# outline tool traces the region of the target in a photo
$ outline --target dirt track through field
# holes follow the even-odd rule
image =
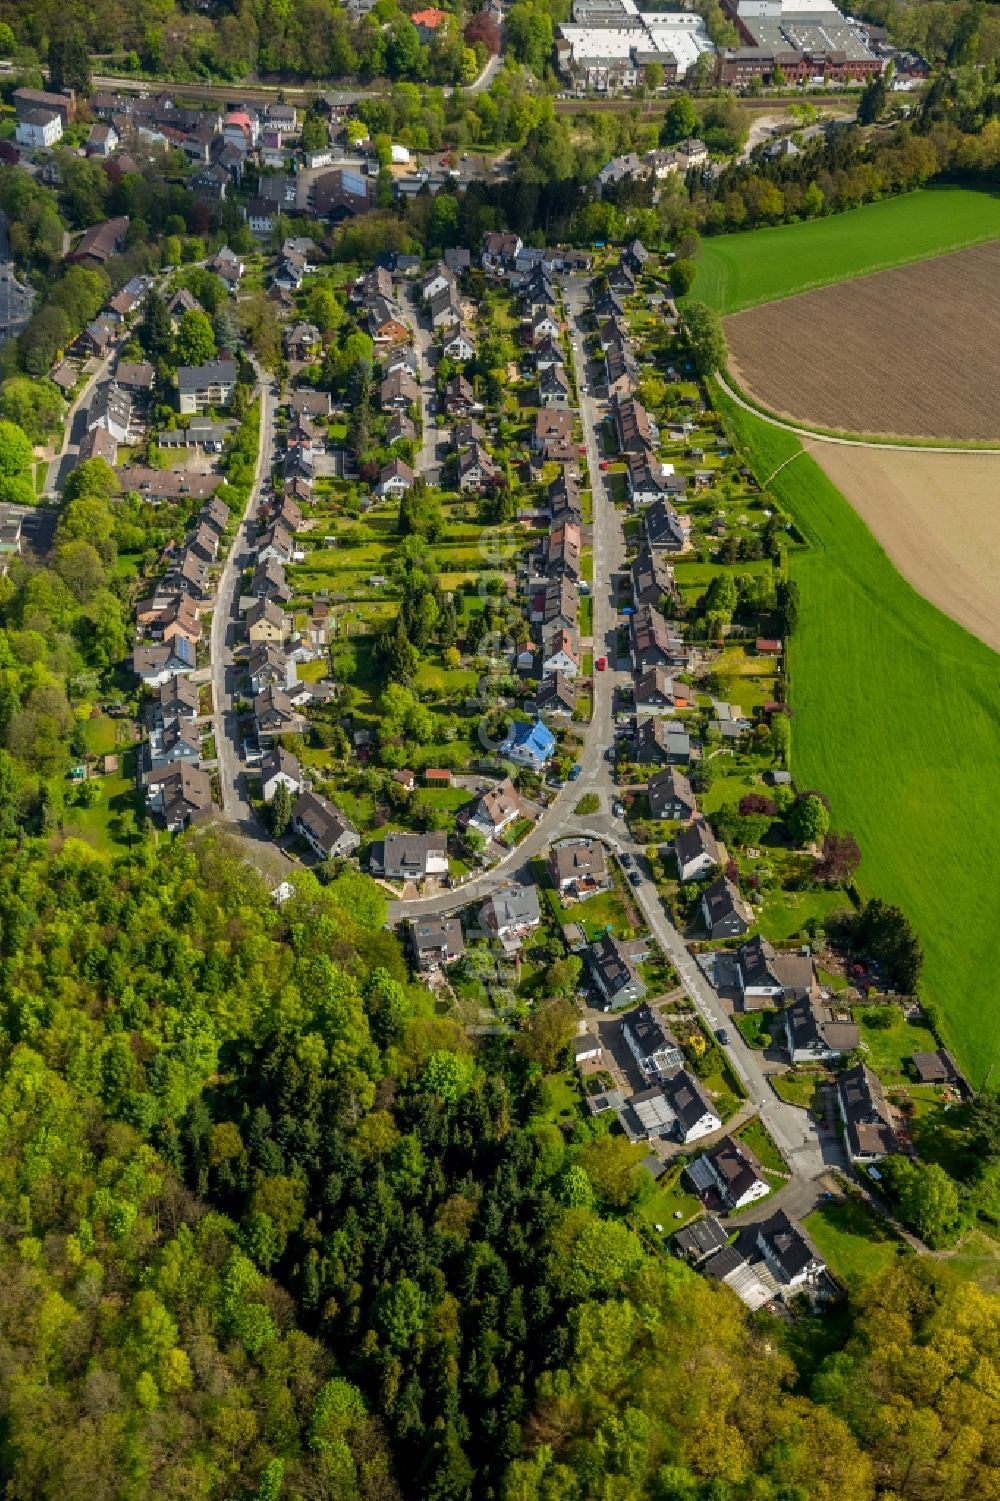
[[[871,529],[899,571],[927,599],[994,649],[1000,652],[1000,456],[958,452],[951,454],[841,446],[818,440],[806,441],[804,446]]]
[[[724,320],[733,376],[746,392],[772,411],[809,425],[836,431],[949,440],[988,441],[1000,438],[1000,240],[814,291],[731,315]]]

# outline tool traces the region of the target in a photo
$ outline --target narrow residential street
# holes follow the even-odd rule
[[[437,448],[441,435],[435,424],[432,405],[436,404],[436,390],[434,374],[429,357],[433,341],[433,333],[426,313],[421,306],[419,288],[414,286],[411,291],[414,337],[414,349],[418,362],[417,378],[421,394],[422,443],[415,457],[415,471],[430,484],[437,483],[441,471]]]
[[[115,342],[111,347],[107,355],[101,360],[68,410],[64,419],[62,444],[59,451],[49,463],[45,488],[45,498],[56,499],[60,494],[65,481],[78,462],[80,445],[86,434],[86,421],[92,398],[97,386],[109,377],[112,364],[118,356],[118,346]]]
[[[219,579],[211,628],[210,643],[214,733],[216,742],[222,811],[225,818],[240,825],[242,832],[254,838],[261,835],[248,800],[235,703],[238,671],[233,659],[240,632],[239,587],[241,578],[252,559],[251,536],[261,502],[263,484],[269,477],[273,468],[277,400],[270,377],[255,362],[261,406],[260,435],[255,483]]]

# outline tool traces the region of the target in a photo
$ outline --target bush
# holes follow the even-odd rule
[[[577,815],[583,816],[596,813],[600,808],[600,798],[598,794],[594,793],[586,793],[578,802],[574,810]]]

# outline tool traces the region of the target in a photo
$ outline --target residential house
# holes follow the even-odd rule
[[[454,416],[464,416],[476,405],[474,390],[471,384],[463,375],[455,374],[446,383],[444,398],[445,409],[448,414]]]
[[[430,298],[428,304],[428,314],[431,326],[434,330],[445,331],[462,326],[462,312],[461,305],[453,288],[449,286]]]
[[[408,926],[409,936],[417,968],[421,973],[431,973],[439,969],[442,964],[453,963],[463,956],[465,949],[461,921],[455,917],[429,917],[411,920]]]
[[[541,371],[539,378],[539,403],[542,408],[571,408],[573,401],[566,370],[560,365],[550,365]]]
[[[473,336],[460,325],[446,334],[442,342],[442,350],[444,357],[457,362],[465,363],[475,358],[476,352],[476,346]]]
[[[532,447],[538,452],[544,451],[547,445],[553,442],[561,443],[570,441],[572,436],[573,414],[568,411],[550,409],[537,412],[532,437]]]
[[[804,1231],[792,1222],[783,1210],[779,1210],[757,1226],[756,1244],[771,1274],[782,1286],[783,1290],[795,1291],[817,1283],[825,1270],[825,1263]]]
[[[253,644],[248,655],[246,667],[250,682],[251,692],[255,697],[271,686],[287,691],[291,690],[297,681],[296,665],[293,659],[287,657],[281,645],[271,641],[258,641]]]
[[[447,836],[443,833],[415,834],[391,833],[386,835],[380,847],[373,843],[371,850],[372,872],[380,873],[388,880],[421,882],[429,877],[445,878],[448,873]]]
[[[291,392],[289,399],[290,412],[295,417],[305,417],[323,420],[331,416],[331,397],[329,392],[302,387]]]
[[[579,592],[577,584],[573,579],[563,576],[542,581],[531,596],[530,617],[533,622],[540,622],[544,627],[563,626],[571,630],[576,628],[579,604]]]
[[[663,666],[652,666],[636,676],[634,694],[636,710],[650,712],[689,709],[695,706],[695,689],[668,674]]]
[[[161,725],[172,719],[183,719],[192,720],[198,716],[200,706],[198,685],[186,676],[179,675],[170,678],[160,685],[158,698],[155,707],[155,717]]]
[[[415,479],[414,470],[397,457],[381,468],[374,491],[383,498],[401,495],[411,488]]]
[[[403,412],[394,412],[389,419],[386,430],[386,444],[391,447],[395,443],[401,441],[416,442],[416,428],[411,419]]]
[[[149,762],[151,770],[157,770],[164,766],[172,765],[182,762],[198,762],[201,758],[201,735],[190,720],[175,720],[151,732],[149,748]]]
[[[512,724],[505,739],[500,748],[502,754],[517,764],[526,766],[535,771],[540,772],[554,753],[556,744],[555,737],[542,721],[536,720],[534,724],[516,722]]]
[[[508,776],[480,796],[468,820],[469,827],[479,833],[487,840],[495,840],[522,815],[522,803]]]
[[[211,780],[208,772],[189,763],[181,762],[160,768],[152,772],[146,782],[146,797],[151,811],[161,814],[168,831],[178,832],[212,811]]]
[[[183,414],[202,412],[210,408],[226,406],[231,399],[237,380],[237,371],[233,360],[223,358],[195,367],[178,367],[177,375],[179,411]]]
[[[649,715],[637,720],[631,757],[639,764],[685,764],[691,760],[691,740],[687,731],[675,725],[669,720],[657,715]]]
[[[643,404],[635,397],[629,396],[616,400],[614,408],[614,414],[619,450],[624,453],[647,455],[655,451],[659,441],[659,432]]]
[[[231,294],[236,293],[245,271],[245,263],[229,246],[223,246],[206,264],[207,268],[222,280]]]
[[[136,646],[132,655],[132,670],[146,687],[158,687],[176,675],[193,671],[197,665],[194,647],[182,636],[168,643]]]
[[[501,471],[485,448],[478,443],[460,452],[458,460],[458,478],[460,491],[465,492],[472,490],[480,491],[497,486],[502,477]]]
[[[863,1062],[839,1075],[837,1082],[838,1109],[843,1126],[848,1154],[854,1164],[874,1163],[899,1150],[899,1142],[895,1131],[892,1112],[879,1079]]]
[[[644,1075],[651,1078],[670,1072],[683,1064],[683,1054],[671,1032],[664,1027],[660,1019],[647,1004],[643,1004],[624,1018],[621,1024],[622,1037]]]
[[[535,699],[535,714],[567,719],[572,717],[576,706],[576,687],[572,678],[562,673],[556,673],[543,677],[537,688]]]
[[[368,211],[373,204],[373,189],[371,179],[352,167],[330,171],[317,178],[310,189],[310,204],[316,217],[338,221]]]
[[[62,120],[58,111],[41,108],[29,111],[18,119],[15,129],[15,138],[18,144],[24,146],[30,150],[51,148],[62,138],[63,132]]]
[[[482,268],[489,274],[499,276],[506,275],[512,268],[523,247],[523,243],[517,233],[506,233],[495,231],[488,231],[484,234],[481,255]]]
[[[698,1194],[715,1194],[728,1212],[744,1208],[766,1196],[771,1187],[756,1156],[746,1144],[728,1135],[709,1151],[696,1158],[686,1171]]]
[[[294,550],[294,543],[291,536],[281,523],[275,522],[263,532],[257,541],[257,549],[256,554],[258,563],[273,559],[285,565],[292,561]]]
[[[580,656],[579,643],[575,633],[563,626],[553,626],[543,636],[543,657],[542,670],[543,676],[559,674],[572,678],[576,676],[580,669]]]
[[[293,592],[285,577],[284,567],[273,558],[255,566],[251,587],[251,592],[255,598],[272,600],[279,603],[289,603]]]
[[[555,888],[561,898],[568,896],[580,900],[611,888],[612,880],[608,867],[604,845],[598,839],[568,841],[553,846],[548,859],[548,869]]]
[[[98,427],[105,429],[119,445],[127,442],[132,412],[131,397],[112,380],[99,387],[87,418],[88,430]]]
[[[117,335],[117,330],[115,324],[105,316],[94,320],[88,325],[80,336],[80,343],[91,353],[99,358],[104,358],[108,353]]]
[[[605,355],[606,382],[608,398],[612,400],[618,398],[631,396],[637,388],[640,375],[638,362],[630,345],[621,346],[611,345]]]
[[[396,368],[380,383],[379,398],[383,410],[390,411],[405,412],[407,408],[417,404],[420,399],[420,389],[413,377],[406,369]]]
[[[471,269],[471,251],[466,247],[454,247],[445,250],[443,256],[444,265],[448,271],[457,276],[462,275]]]
[[[748,931],[753,921],[752,909],[742,897],[737,887],[724,875],[720,875],[703,894],[701,906],[702,916],[710,937],[714,939],[739,936]]]
[[[603,1000],[605,1011],[633,1005],[645,996],[646,985],[639,975],[634,959],[617,939],[610,933],[604,933],[600,939],[590,945],[588,952],[589,967],[595,984]]]
[[[564,367],[565,363],[562,346],[557,339],[551,336],[543,337],[533,350],[533,358],[536,371],[540,374],[552,367]]]
[[[683,883],[701,879],[721,864],[721,852],[710,827],[704,819],[699,818],[680,831],[672,844],[677,861],[679,880]]]
[[[664,600],[678,601],[680,595],[676,585],[674,570],[659,553],[645,547],[631,565],[631,580],[635,607],[650,606],[662,611]]]
[[[152,391],[155,373],[152,364],[127,362],[119,360],[115,375],[115,382],[120,390],[128,393],[131,397],[148,396]]]
[[[348,819],[333,803],[316,793],[304,790],[293,805],[291,824],[293,831],[306,841],[318,858],[323,859],[346,857],[355,851],[360,843],[360,836]]]
[[[816,983],[813,962],[809,955],[796,952],[778,952],[766,938],[758,936],[743,944],[736,952],[735,961],[737,985],[744,999],[744,1004],[761,999],[780,1003],[807,997],[815,993]]]
[[[698,815],[698,805],[688,777],[673,766],[653,775],[647,784],[651,818],[658,820],[679,820],[687,823]]]
[[[485,899],[482,910],[482,923],[491,936],[505,943],[511,943],[540,926],[541,920],[537,889],[534,885],[509,884]]]
[[[570,522],[562,522],[551,527],[545,544],[544,571],[548,579],[564,577],[574,580],[580,579],[582,534],[580,526]]]
[[[150,634],[157,640],[168,643],[180,638],[186,640],[190,646],[196,647],[202,636],[202,628],[197,604],[187,595],[180,594],[174,597],[164,609],[158,612],[151,623]]]
[[[253,708],[259,736],[296,732],[302,725],[303,721],[287,692],[283,689],[273,686],[264,689],[253,699]]]
[[[286,349],[290,360],[307,361],[315,355],[323,341],[320,330],[311,322],[300,322],[285,329],[284,337]]]
[[[296,797],[302,792],[304,785],[300,763],[294,755],[283,747],[275,745],[263,758],[260,769],[262,793],[265,803],[271,803],[280,784]]]
[[[88,431],[80,441],[78,453],[78,462],[82,463],[95,458],[100,458],[113,467],[117,463],[118,443],[113,435],[104,428],[95,426]]]
[[[273,598],[266,596],[259,596],[247,611],[245,617],[247,638],[251,643],[258,644],[272,643],[280,645],[288,633],[288,622],[278,602]]]
[[[672,1244],[675,1254],[697,1269],[728,1245],[729,1239],[728,1232],[714,1216],[706,1215],[693,1221],[673,1236]]]
[[[396,305],[380,297],[373,300],[367,308],[366,319],[368,331],[377,349],[388,347],[409,341],[410,333],[402,315]]]
[[[430,302],[443,292],[447,293],[457,291],[457,278],[443,262],[439,262],[426,273],[419,283],[421,299],[425,302]]]
[[[700,1081],[693,1073],[682,1068],[661,1079],[658,1087],[666,1130],[658,1131],[685,1145],[692,1143],[721,1129],[723,1122],[717,1110]]]
[[[827,1062],[834,1061],[855,1050],[860,1045],[860,1032],[847,1011],[838,1011],[815,996],[807,995],[793,1001],[779,1016],[778,1025],[783,1023],[787,1048],[791,1063]]]
[[[213,563],[217,559],[219,544],[219,535],[214,529],[203,523],[199,523],[188,537],[187,544],[189,551],[196,557],[207,563]]]
[[[681,552],[687,549],[690,539],[690,523],[688,518],[679,514],[667,499],[659,499],[649,506],[644,518],[647,546],[655,551]]]
[[[567,522],[582,525],[582,504],[578,477],[574,471],[563,467],[560,473],[549,486],[548,501],[552,524]]]
[[[23,119],[37,109],[45,109],[57,113],[64,127],[72,123],[76,117],[76,91],[51,92],[25,87],[19,87],[11,94],[18,120]]]
[[[649,253],[639,239],[635,239],[622,251],[622,259],[637,277],[643,271],[649,260]]]
[[[631,618],[631,655],[633,672],[640,673],[657,666],[669,669],[687,665],[687,650],[678,636],[671,636],[664,618],[654,606],[647,605],[639,607]]]

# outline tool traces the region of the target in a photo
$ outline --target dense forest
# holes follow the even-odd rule
[[[542,1011],[517,1037],[475,1041],[409,977],[377,887],[347,870],[325,884],[297,872],[295,896],[279,905],[239,845],[211,831],[111,860],[73,841],[11,849],[0,878],[0,1098],[2,1102],[0,1377],[6,1420],[0,1467],[12,1498],[278,1497],[538,1501],[861,1501],[867,1497],[1000,1496],[994,1363],[1000,1305],[929,1260],[908,1259],[869,1287],[819,1345],[767,1317],[750,1320],[736,1299],[668,1259],[633,1229],[631,1211],[652,1186],[635,1150],[597,1126],[548,1119],[541,1079],[567,1037]]]

